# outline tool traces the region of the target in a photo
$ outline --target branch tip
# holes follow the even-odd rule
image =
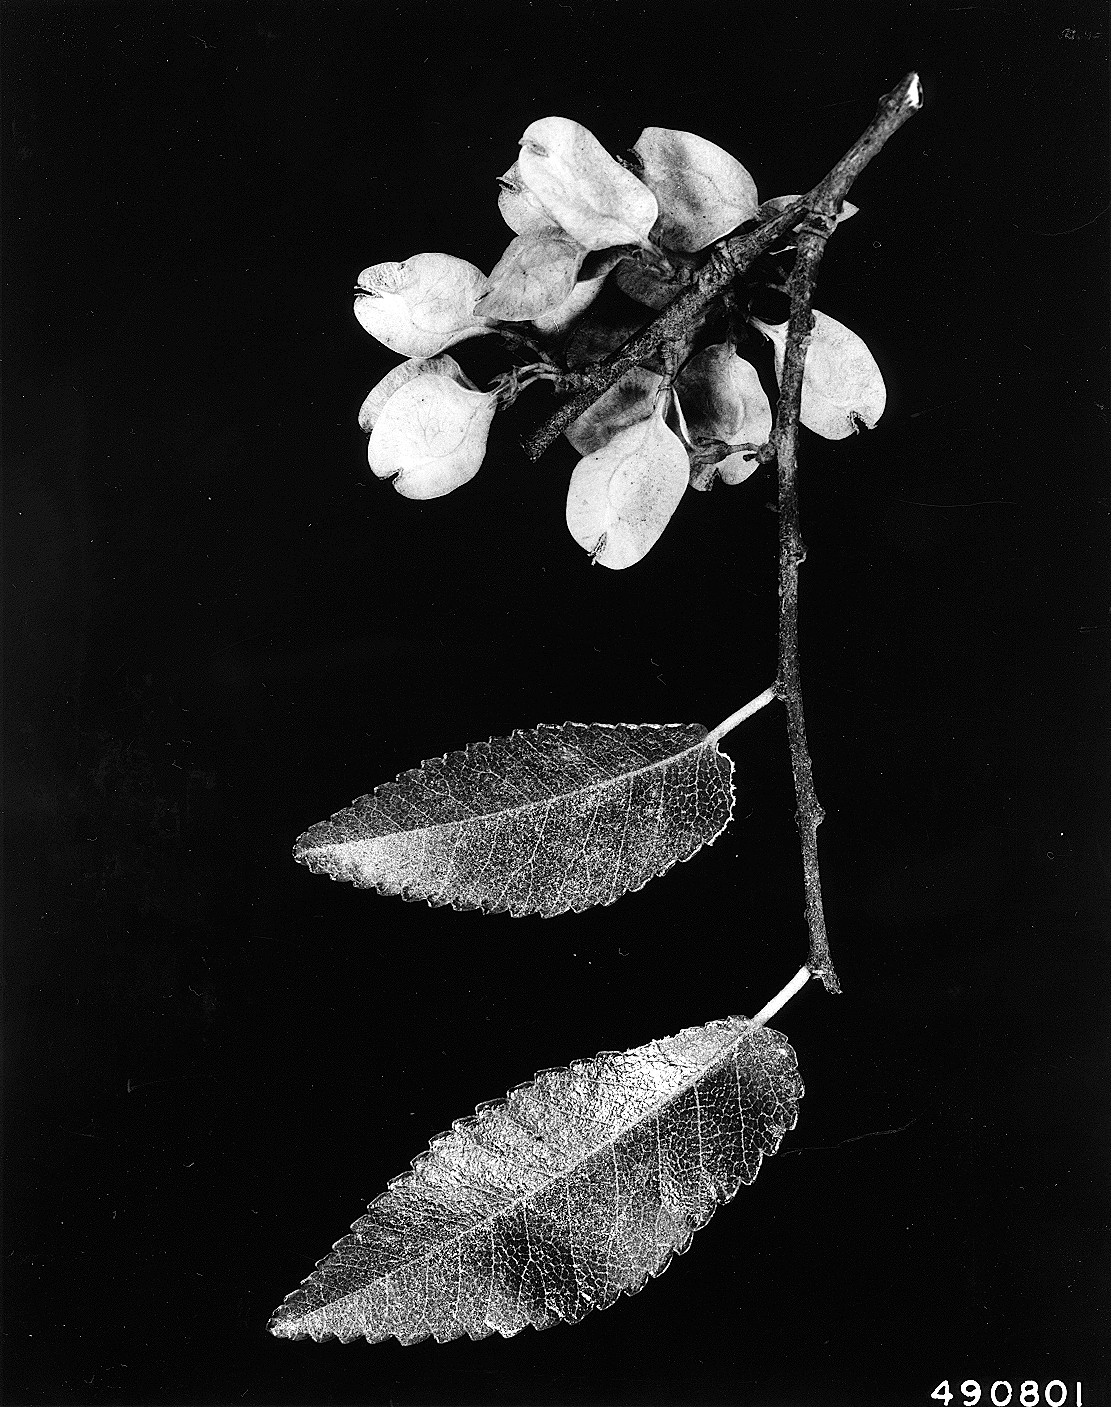
[[[809,975],[820,981],[828,994],[837,995],[842,994],[842,989],[833,967],[809,966],[807,970]]]

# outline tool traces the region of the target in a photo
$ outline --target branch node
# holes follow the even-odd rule
[[[820,965],[812,965],[808,964],[806,970],[810,976],[814,977],[821,981],[828,994],[841,994],[842,989],[835,973],[831,967],[824,967]]]

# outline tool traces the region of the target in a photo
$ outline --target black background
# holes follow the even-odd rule
[[[428,4],[5,5],[7,780],[5,1394],[10,1403],[925,1403],[940,1379],[1084,1380],[1087,1407],[1107,1384],[1107,990],[1107,18],[1102,5]],[[866,126],[878,97],[912,67],[922,72],[927,106],[889,144],[852,192],[862,212],[830,243],[815,303],[865,336],[888,379],[889,407],[876,432],[835,445],[804,434],[803,667],[823,826],[823,879],[842,998],[808,987],[776,1021],[796,1045],[808,1092],[784,1151],[646,1292],[574,1327],[439,1347],[289,1344],[264,1332],[269,1313],[432,1134],[538,1069],[761,1006],[795,970],[806,948],[781,715],[768,708],[728,740],[740,783],[735,823],[711,850],[616,907],[546,922],[433,911],[314,878],[288,855],[298,832],[421,758],[544,720],[718,721],[774,675],[775,521],[766,480],[687,498],[650,557],[623,574],[591,568],[562,523],[570,447],[528,466],[513,437],[544,404],[526,395],[471,486],[418,505],[367,479],[357,406],[397,358],[363,334],[349,311],[352,277],[366,264],[441,249],[490,268],[508,240],[493,186],[536,117],[571,115],[620,151],[648,124],[696,130],[742,158],[765,196],[807,189]]]

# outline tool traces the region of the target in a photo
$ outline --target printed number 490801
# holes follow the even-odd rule
[[[1006,1407],[1014,1402],[1019,1407],[1073,1407],[1083,1407],[1082,1382],[1075,1382],[1075,1396],[1070,1396],[1069,1388],[1063,1381],[1056,1379],[1047,1382],[1043,1390],[1034,1380],[1024,1381],[1019,1385],[1016,1398],[1011,1382],[1000,1379],[992,1383],[985,1400],[997,1407]],[[964,1407],[976,1407],[984,1394],[979,1381],[968,1379],[961,1383],[959,1389]],[[948,1380],[943,1380],[929,1396],[947,1406],[955,1399]]]

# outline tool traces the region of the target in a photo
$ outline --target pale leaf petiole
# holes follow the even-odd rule
[[[777,995],[770,1000],[751,1020],[751,1025],[761,1027],[796,995],[810,978],[811,972],[807,966],[802,966]]]
[[[776,687],[772,685],[717,725],[707,736],[706,743],[715,745],[726,735],[777,697]]]

